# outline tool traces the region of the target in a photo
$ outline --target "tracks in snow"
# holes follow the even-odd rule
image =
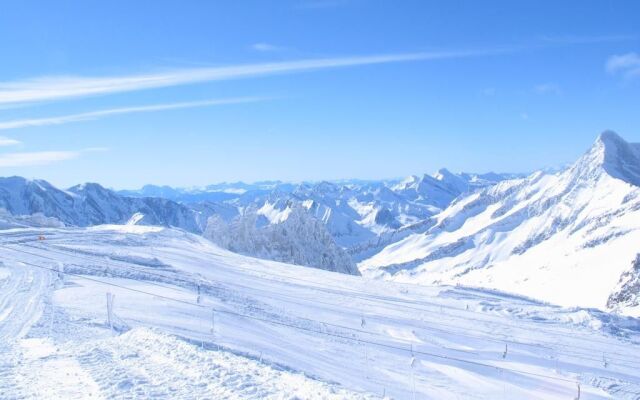
[[[0,278],[0,343],[7,344],[24,335],[28,330],[39,318],[42,312],[46,295],[50,291],[51,275],[48,271],[40,271],[25,266],[18,262],[5,261],[0,266],[4,279]]]
[[[24,361],[23,353],[20,348],[20,340],[39,319],[44,308],[45,301],[51,289],[51,274],[45,271],[29,268],[18,262],[4,260],[0,262],[0,322],[0,399],[19,399],[28,397],[26,393],[20,389],[20,382],[21,374],[18,368]]]

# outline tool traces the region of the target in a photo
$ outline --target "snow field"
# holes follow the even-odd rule
[[[582,398],[633,398],[638,390],[638,347],[637,322],[584,310],[568,310],[494,292],[450,287],[421,287],[380,282],[239,256],[217,248],[201,238],[175,230],[132,230],[115,226],[96,229],[55,229],[45,232],[47,241],[33,241],[34,230],[15,231],[4,241],[2,259],[11,274],[28,271],[48,277],[61,261],[65,269],[64,282],[54,283],[54,292],[37,291],[24,299],[49,299],[56,312],[42,317],[28,335],[73,344],[93,337],[97,348],[114,339],[106,327],[106,292],[115,294],[114,310],[117,333],[123,336],[150,327],[156,335],[175,335],[204,352],[219,349],[252,359],[257,364],[305,376],[313,381],[339,391],[334,385],[320,382],[334,382],[350,390],[343,398],[385,395],[399,399],[416,398],[484,398],[572,398],[581,383]],[[89,374],[102,394],[131,394],[133,389],[152,390],[147,383],[118,385],[94,372]],[[153,387],[177,386],[183,398],[199,398],[190,376],[162,372],[176,384],[164,382]],[[108,356],[99,370],[122,367]],[[270,393],[268,387],[254,382],[256,393]],[[82,349],[70,346],[69,352],[77,361]],[[197,286],[202,294],[198,303]]]

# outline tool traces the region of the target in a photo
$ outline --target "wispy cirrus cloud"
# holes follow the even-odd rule
[[[240,97],[236,98],[217,99],[201,101],[185,102],[118,108],[94,111],[60,116],[41,118],[24,119],[7,121],[0,121],[0,130],[16,129],[30,127],[57,125],[69,123],[93,120],[123,114],[156,112],[160,111],[212,106],[249,103],[268,100],[270,98],[262,97]],[[0,146],[2,142],[0,137]]]
[[[277,52],[286,50],[286,48],[284,47],[271,44],[262,42],[258,43],[255,43],[251,45],[251,49],[261,52]]]
[[[21,142],[17,140],[1,136],[0,137],[0,147],[11,146],[21,144]]]
[[[636,77],[640,77],[640,55],[633,52],[619,55],[614,55],[608,58],[605,65],[605,69],[611,74],[620,74],[627,78]]]
[[[511,49],[501,48],[475,50],[409,53],[313,59],[269,63],[236,65],[217,67],[183,69],[137,75],[97,77],[62,76],[42,77],[23,80],[0,82],[0,105],[4,105],[57,100],[135,91],[205,82],[227,80],[280,74],[368,65],[472,57],[483,56],[507,52]]]
[[[11,167],[23,167],[48,165],[53,163],[75,159],[79,157],[84,153],[98,151],[104,151],[107,149],[99,148],[90,148],[77,151],[52,151],[30,152],[17,152],[0,154],[0,167],[8,168]]]

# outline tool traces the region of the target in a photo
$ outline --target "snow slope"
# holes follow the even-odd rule
[[[636,398],[640,397],[640,326],[638,320],[582,309],[565,309],[491,291],[453,287],[426,287],[385,282],[245,257],[220,249],[201,237],[178,230],[129,225],[86,228],[23,228],[0,231],[0,352],[0,398],[77,397],[79,393],[100,397],[332,399],[355,398],[434,399],[560,399],[575,398],[580,384],[581,399]],[[106,292],[115,293],[113,333],[106,322]]]
[[[460,284],[493,288],[525,295],[562,305],[616,309],[627,314],[640,316],[637,293],[631,291],[638,274],[632,270],[640,245],[640,145],[628,143],[612,131],[600,135],[590,150],[568,169],[555,175],[536,173],[524,179],[504,181],[458,200],[441,213],[433,217],[431,226],[423,233],[412,234],[386,246],[383,250],[358,265],[364,274],[398,281],[427,284],[436,283]]]

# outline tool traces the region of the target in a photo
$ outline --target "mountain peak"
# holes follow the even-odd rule
[[[623,141],[624,143],[624,139],[614,131],[607,129],[598,135],[598,137],[596,140],[612,140]]]
[[[622,143],[627,145],[627,142],[619,135],[615,132],[611,130],[606,130],[599,134],[596,140],[596,143],[601,143],[605,145],[614,145]]]
[[[582,157],[578,161],[571,169],[576,173],[583,175],[598,170],[603,171],[612,177],[619,179],[636,186],[640,186],[640,144],[630,143],[626,141],[615,132],[608,130],[601,133],[587,153]]]
[[[458,176],[447,169],[445,168],[441,168],[432,176],[435,178],[442,181],[447,179],[458,178]]]
[[[70,191],[76,193],[84,192],[89,191],[99,191],[108,190],[104,188],[104,187],[97,183],[91,182],[87,182],[79,184],[78,184],[68,189]]]

